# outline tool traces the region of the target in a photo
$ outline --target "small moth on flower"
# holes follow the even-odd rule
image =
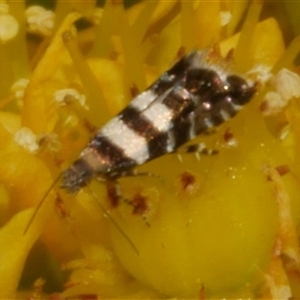
[[[207,62],[207,52],[194,51],[180,59],[173,67],[164,73],[147,89],[132,100],[129,105],[102,127],[81,153],[79,159],[74,162],[71,167],[62,173],[62,187],[73,193],[87,185],[92,178],[96,177],[102,181],[114,185],[120,177],[133,175],[135,167],[165,154],[175,152],[179,147],[197,136],[226,121],[231,118],[251,99],[255,92],[255,84],[238,75],[228,73],[219,67]],[[115,188],[116,197],[120,196]]]

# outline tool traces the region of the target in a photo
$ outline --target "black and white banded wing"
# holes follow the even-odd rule
[[[177,144],[174,140],[173,129],[175,120],[180,119],[187,118],[189,113],[196,109],[197,103],[196,98],[185,89],[187,75],[189,71],[193,66],[193,62],[197,53],[194,52],[183,58],[164,74],[146,90],[133,99],[128,106],[102,128],[97,136],[99,138],[104,137],[112,142],[116,146],[121,149],[127,158],[131,158],[133,165],[139,165],[164,154],[169,153],[174,151]],[[115,167],[121,166],[121,160]]]
[[[114,142],[126,151],[127,156],[133,158],[137,164],[142,164],[147,161],[174,151],[180,146],[198,135],[232,118],[252,96],[255,90],[254,86],[241,77],[234,75],[228,75],[223,71],[208,68],[199,52],[193,52],[188,56],[182,59],[147,90],[138,96],[115,118],[138,137],[132,136],[132,151],[129,151],[130,146],[121,143],[118,136]],[[106,133],[105,126],[104,131],[107,137],[110,135]],[[112,120],[111,126],[116,122]],[[120,133],[125,128],[120,129]],[[136,143],[139,139],[140,143]]]
[[[217,67],[208,65],[203,58],[204,54],[196,51],[184,57],[165,73],[146,90],[133,99],[127,107],[105,125],[82,152],[79,159],[67,170],[63,174],[63,182],[62,186],[71,191],[76,191],[86,184],[93,176],[98,176],[105,180],[114,180],[128,173],[136,166],[167,153],[173,152],[180,146],[196,136],[234,116],[243,104],[247,103],[255,91],[255,86],[239,76],[229,74]]]

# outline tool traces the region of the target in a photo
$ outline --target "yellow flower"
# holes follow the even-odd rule
[[[285,30],[279,4],[274,4],[275,17],[265,17],[263,1],[144,1],[126,10],[119,1],[110,0],[101,8],[96,8],[94,1],[70,3],[58,1],[54,12],[38,7],[25,8],[24,3],[0,3],[0,16],[16,23],[12,32],[4,32],[5,40],[1,40],[0,51],[1,76],[0,83],[0,135],[2,143],[0,151],[0,198],[2,227],[0,231],[0,298],[30,297],[34,299],[56,297],[60,299],[105,299],[212,298],[280,298],[299,297],[299,265],[300,261],[297,226],[300,220],[298,151],[299,145],[299,78],[294,61],[300,46],[298,37],[286,49],[284,39],[292,38]],[[110,207],[104,183],[95,181],[75,195],[69,195],[57,185],[59,174],[70,166],[99,127],[124,108],[137,93],[142,91],[184,54],[195,49],[210,51],[215,63],[258,82],[258,93],[236,117],[222,125],[216,132],[195,139],[220,152],[216,155],[204,156],[198,161],[194,155],[182,155],[181,160],[175,155],[164,156],[139,167],[138,171],[156,175],[120,178],[122,194],[128,203],[121,203],[115,208]],[[286,5],[288,11],[293,11],[292,5]],[[26,23],[30,33],[26,38]]]

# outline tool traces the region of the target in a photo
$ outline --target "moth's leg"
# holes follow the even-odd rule
[[[218,150],[214,149],[208,149],[204,143],[198,143],[196,144],[192,144],[188,145],[182,149],[186,153],[197,153],[207,155],[214,155],[218,154]]]
[[[162,180],[162,177],[159,175],[154,173],[148,172],[135,172],[133,176],[139,177],[137,176],[143,176],[152,177],[156,179]]]
[[[185,154],[195,153],[197,159],[201,158],[198,156],[201,155],[214,155],[218,154],[219,151],[215,149],[208,149],[204,143],[199,143],[195,144],[190,144],[181,148],[177,151],[173,153],[177,154],[179,161],[183,162],[182,161],[182,155]]]
[[[134,169],[122,174],[122,177],[140,177],[138,176],[152,177],[159,180],[163,180],[162,177],[157,174],[149,172],[138,172],[138,171]]]

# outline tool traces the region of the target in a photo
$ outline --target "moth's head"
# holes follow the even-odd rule
[[[65,189],[69,192],[71,193],[75,193],[79,191],[80,189],[88,184],[92,178],[94,174],[93,169],[84,161],[85,160],[79,159],[72,164],[70,168],[66,169],[62,174],[62,180],[61,187]]]

